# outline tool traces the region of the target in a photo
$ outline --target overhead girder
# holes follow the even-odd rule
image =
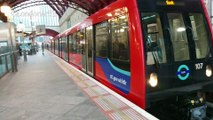
[[[22,4],[21,6],[13,8],[13,11],[16,12],[17,12],[21,10],[29,7],[43,5],[47,5],[44,1],[43,3],[39,3],[27,4]],[[81,12],[85,14],[89,15],[88,11],[85,10],[80,8],[77,6],[75,5],[77,4],[69,4],[68,7],[72,8]],[[20,7],[23,5],[25,7]]]
[[[95,8],[86,7],[85,3],[81,2],[83,1],[77,0],[67,0],[71,3],[75,3],[77,6],[82,8],[83,9],[87,10],[88,12],[89,14],[92,8],[92,10]]]
[[[43,0],[40,1],[33,1],[29,3],[21,3],[13,7],[12,9],[15,10],[14,12],[16,12],[17,10],[16,9],[20,8],[21,10],[22,8],[28,8],[28,6],[36,6],[36,5],[40,5],[40,4],[43,5],[43,4],[46,4],[46,2],[44,2]],[[23,7],[23,6],[25,6]],[[19,11],[19,10],[18,11]]]
[[[58,0],[46,0],[49,1],[50,5],[52,2],[53,6],[53,8],[54,6],[59,13],[60,13],[59,17],[63,17],[62,16],[65,11],[62,10],[62,7],[64,6],[59,6],[57,3]]]
[[[63,12],[63,14],[66,10],[67,9],[63,6],[65,5],[61,5],[63,4],[58,0],[55,1],[60,5],[60,6]]]
[[[44,0],[55,12],[60,16],[58,17],[62,17],[62,13],[61,13],[51,4],[50,3],[48,0]]]
[[[69,7],[79,11],[85,14],[89,15],[89,11],[83,8],[80,8],[77,4],[73,3],[72,3],[68,5],[70,6]]]
[[[19,4],[30,0],[17,0],[13,2],[9,2],[10,6],[13,7]]]
[[[58,5],[54,2],[58,2],[56,1],[51,1],[53,0],[48,1],[50,0],[42,0],[51,7],[59,16],[60,18],[62,16],[65,11],[61,10],[60,6],[59,8]],[[10,2],[10,6],[12,7],[16,7],[17,5],[27,1],[29,1],[31,0],[17,0],[14,2]],[[33,3],[37,3],[37,1],[31,1]],[[52,2],[50,4],[50,1]],[[61,7],[63,7],[62,5]]]
[[[89,10],[90,14],[95,12],[99,9],[97,5],[96,4],[92,4],[92,2],[88,2],[88,0],[82,0],[82,1],[85,5],[85,7],[89,7],[90,11]],[[87,2],[86,3],[86,1],[87,1]],[[94,0],[94,2],[95,2],[95,1]]]
[[[27,4],[23,7],[21,7],[13,8],[13,11],[16,12],[17,12],[23,9],[35,6],[46,5],[48,4],[44,3],[35,3],[33,4]]]
[[[62,0],[66,7],[67,9],[69,7],[68,2],[67,0]]]
[[[100,0],[100,1],[105,7],[107,4],[108,3],[104,0]]]
[[[45,3],[51,7],[57,14],[60,18],[64,14],[67,8],[70,7],[84,13],[88,15],[90,15],[94,13],[100,9],[117,0],[39,0],[35,1],[27,0],[0,0],[0,4],[2,4],[6,1],[11,6],[13,10],[18,11],[24,8],[25,8],[38,5],[45,5]],[[32,2],[27,2],[27,1],[31,1]],[[29,4],[31,5],[26,5]],[[21,4],[22,3],[24,4]],[[19,8],[21,9],[18,9]]]

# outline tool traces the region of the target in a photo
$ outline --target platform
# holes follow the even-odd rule
[[[133,104],[126,100],[122,97],[117,95],[93,79],[89,77],[83,73],[46,50],[44,56],[40,52],[36,54],[38,55],[28,56],[28,62],[19,61],[19,71],[16,73],[10,73],[3,77],[0,81],[0,119],[3,120],[108,120],[106,119],[115,120],[155,120],[156,118],[147,113]]]

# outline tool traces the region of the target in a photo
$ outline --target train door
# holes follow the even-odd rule
[[[78,31],[77,34],[77,51],[78,57],[79,57],[77,61],[80,61],[77,63],[81,68],[82,66],[82,70],[86,72],[86,46],[85,33],[85,29]]]
[[[66,36],[62,38],[62,58],[66,61],[68,61],[68,50],[67,37]]]
[[[59,39],[57,39],[56,38],[55,42],[54,46],[55,44],[54,51],[54,52],[58,57],[59,53]]]
[[[67,38],[66,43],[67,41],[67,46],[66,44],[67,50],[67,62],[69,62],[69,54],[70,50],[69,52],[70,48],[70,43],[69,45],[70,39],[70,35],[68,35]]]
[[[86,43],[87,47],[87,73],[92,76],[94,75],[93,69],[94,67],[93,68],[94,59],[92,58],[94,58],[93,54],[94,56],[93,45],[93,39],[94,41],[93,36],[93,27],[92,26],[87,28],[86,29],[86,38],[87,42],[86,40],[87,45]]]
[[[58,41],[59,52],[59,56],[61,59],[62,55],[62,51],[61,42],[61,38],[59,38]]]

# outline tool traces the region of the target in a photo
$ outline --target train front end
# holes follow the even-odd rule
[[[206,10],[202,1],[198,0],[138,0],[138,7],[140,11],[144,43],[146,68],[147,92],[147,110],[150,110],[155,116],[161,116],[159,111],[170,113],[171,117],[178,116],[182,116],[178,119],[205,119],[209,114],[207,111],[208,108],[206,102],[207,94],[212,93],[213,81],[213,63],[212,34]]]

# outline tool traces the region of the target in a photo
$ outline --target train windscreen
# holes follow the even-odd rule
[[[210,31],[208,27],[207,23],[201,4],[199,0],[184,0],[174,1],[169,3],[165,0],[149,1],[151,0],[139,0],[139,8],[141,12],[142,28],[146,46],[147,65],[158,63],[165,63],[169,60],[174,62],[185,61],[199,59],[203,59],[207,57],[211,57],[210,45],[212,45]]]

